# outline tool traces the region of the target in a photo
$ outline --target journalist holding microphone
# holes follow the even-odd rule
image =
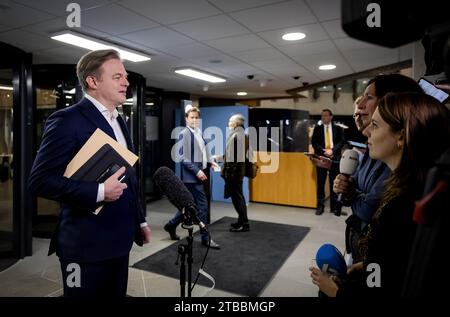
[[[358,262],[362,260],[359,248],[359,239],[365,234],[367,227],[379,205],[380,197],[384,187],[384,182],[390,174],[390,171],[384,163],[369,156],[370,149],[365,151],[357,170],[353,176],[341,174],[337,175],[333,188],[334,192],[341,195],[343,204],[347,206],[351,206],[352,213],[346,220],[347,225],[346,230],[346,250],[353,258],[349,264]],[[424,93],[419,85],[411,78],[397,74],[378,75],[370,80],[367,85],[362,98],[356,105],[355,120],[358,129],[361,133],[370,125],[373,114],[383,96],[390,92],[411,92]]]
[[[59,223],[50,244],[49,255],[55,252],[60,259],[64,288],[64,296],[92,296],[125,297],[128,279],[128,262],[130,250],[134,241],[139,245],[149,242],[151,231],[145,220],[138,194],[136,174],[133,168],[127,170],[123,167],[101,184],[94,182],[76,181],[63,176],[67,165],[98,127],[130,151],[135,150],[125,122],[115,108],[125,102],[128,83],[126,71],[118,53],[114,50],[100,50],[90,52],[82,57],[77,64],[77,76],[85,94],[84,98],[76,104],[53,113],[47,120],[42,141],[29,178],[29,188],[36,195],[60,202],[61,206]],[[74,267],[78,267],[80,275],[79,283],[69,284],[67,280]],[[104,206],[97,215],[93,213],[100,205]],[[126,176],[124,183],[118,181],[125,172]]]
[[[413,221],[414,204],[423,194],[427,172],[444,151],[450,146],[450,114],[448,109],[432,97],[422,93],[390,93],[383,98],[374,112],[370,124],[364,132],[368,137],[368,145],[371,158],[385,163],[391,174],[387,179],[381,197],[381,202],[368,227],[367,233],[359,242],[363,260],[353,265],[348,275],[342,280],[335,279],[315,268],[311,268],[311,277],[320,290],[329,296],[368,296],[368,294],[386,296],[401,296],[415,234],[416,227]],[[379,265],[379,281],[374,285],[369,285],[369,275],[373,272],[367,268],[371,264]]]

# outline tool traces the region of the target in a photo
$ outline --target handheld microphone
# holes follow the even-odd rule
[[[316,254],[316,261],[317,265],[321,271],[330,273],[338,276],[343,277],[347,274],[347,267],[344,258],[342,254],[334,245],[326,243],[319,248]]]
[[[359,162],[359,155],[357,151],[352,149],[346,149],[342,155],[340,162],[340,173],[347,176],[351,176],[356,170],[358,166]],[[342,193],[338,193],[338,201],[341,202],[342,200]]]
[[[172,170],[166,167],[160,167],[154,174],[153,178],[155,182],[162,192],[162,193],[166,195],[171,203],[179,210],[184,214],[185,214],[192,218],[193,222],[198,225],[202,229],[207,230],[206,225],[201,221],[197,215],[197,211],[192,194],[188,190],[181,180],[174,174]]]

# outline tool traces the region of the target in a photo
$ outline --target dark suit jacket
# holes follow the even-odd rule
[[[128,255],[134,240],[139,246],[143,243],[140,231],[140,223],[145,221],[144,214],[139,200],[136,175],[134,169],[127,171],[127,183],[128,187],[117,201],[106,203],[98,215],[92,213],[100,205],[96,203],[98,188],[98,183],[72,180],[63,176],[67,165],[98,127],[115,140],[113,129],[98,110],[89,100],[84,98],[78,103],[72,106],[53,113],[47,120],[40,148],[35,159],[29,179],[29,188],[32,193],[42,197],[60,202],[61,206],[59,223],[50,245],[49,255],[56,251],[58,256],[66,261],[88,262],[99,261],[121,256]],[[118,120],[128,145],[128,149],[133,150],[133,146],[125,123],[119,115]]]
[[[180,138],[182,146],[179,153],[181,162],[181,180],[185,183],[195,183],[200,184],[203,182],[197,177],[197,173],[202,169],[202,151],[200,145],[195,138],[194,134],[192,133],[190,129],[186,127],[180,134]],[[204,150],[206,151],[206,146]],[[209,158],[206,159],[209,161]]]
[[[233,182],[238,181],[242,181],[245,175],[245,166],[246,156],[250,155],[249,152],[254,152],[251,150],[249,150],[249,143],[248,136],[245,134],[243,129],[236,129],[231,132],[227,140],[226,145],[226,152],[223,157],[224,161],[221,171],[221,175],[226,181]]]
[[[340,286],[337,295],[339,296],[373,298],[377,296],[392,297],[400,297],[402,293],[402,288],[410,259],[410,254],[414,241],[416,225],[413,221],[413,214],[417,197],[410,191],[394,198],[384,206],[381,215],[376,218],[372,218],[370,226],[373,234],[368,237],[367,248],[364,263],[364,270],[359,272],[353,271],[347,278],[348,282]],[[380,271],[381,287],[367,287],[367,280],[371,279],[372,270],[366,271],[366,264],[375,263],[380,266]]]
[[[345,143],[344,131],[341,127],[337,126],[332,122],[333,146],[333,160],[340,160],[341,156],[341,152],[342,148]],[[325,144],[324,125],[317,125],[314,129],[312,137],[311,142],[316,154],[320,155],[324,155],[325,149]]]

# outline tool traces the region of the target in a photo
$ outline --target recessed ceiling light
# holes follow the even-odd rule
[[[146,102],[148,103],[144,103],[149,106],[153,106],[155,104],[152,102]]]
[[[141,53],[135,52],[129,49],[123,49],[116,45],[97,39],[71,31],[63,31],[55,34],[51,36],[52,39],[83,48],[90,50],[94,50],[113,49],[118,51],[120,55],[124,60],[128,60],[134,62],[138,62],[147,61],[151,59],[151,58]]]
[[[294,32],[296,33],[287,33],[282,36],[282,39],[288,41],[295,41],[300,40],[306,37],[307,36],[303,33],[299,32]]]
[[[331,70],[336,68],[336,65],[330,64],[325,64],[327,65],[323,65],[319,66],[319,70]]]
[[[75,94],[76,93],[76,89],[74,88],[70,89],[72,90],[63,90],[63,93],[66,94]]]
[[[0,90],[8,90],[12,91],[13,89],[13,87],[7,86],[0,86]]]
[[[205,81],[209,82],[214,83],[226,82],[226,79],[218,76],[194,69],[195,68],[181,68],[173,70],[176,72],[174,73],[176,73],[194,78]]]
[[[247,94],[247,92],[237,92],[237,95],[242,96],[246,96]]]

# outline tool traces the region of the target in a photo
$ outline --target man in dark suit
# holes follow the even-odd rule
[[[343,129],[332,123],[332,112],[328,109],[324,109],[322,112],[322,125],[317,125],[314,129],[311,142],[316,155],[328,157],[334,161],[339,161],[341,156],[341,150],[345,142]],[[317,173],[317,206],[316,215],[321,215],[324,211],[324,204],[325,194],[324,190],[327,174],[329,175],[330,193],[330,211],[334,213],[336,216],[340,216],[342,204],[337,201],[337,196],[333,191],[333,182],[337,174],[339,174],[339,164],[333,164],[329,170],[321,167],[316,167]]]
[[[179,138],[181,147],[179,152],[181,164],[181,179],[194,198],[195,203],[199,212],[198,216],[203,223],[208,224],[208,202],[204,187],[204,182],[207,182],[206,170],[209,162],[214,165],[218,163],[212,162],[208,155],[205,142],[202,136],[202,132],[199,128],[200,112],[198,108],[191,106],[185,110],[185,119],[187,127],[181,132]],[[169,234],[172,240],[178,240],[179,236],[176,233],[176,229],[179,224],[183,222],[184,216],[179,210],[174,217],[163,227]],[[205,230],[201,228],[201,235],[202,245],[215,249],[220,249],[220,245],[209,237],[209,233]]]
[[[61,202],[60,220],[50,245],[49,255],[55,252],[60,259],[64,288],[64,296],[98,296],[125,297],[127,287],[129,253],[134,240],[140,246],[150,241],[151,231],[145,220],[141,204],[139,200],[136,175],[133,168],[127,170],[123,167],[103,183],[76,181],[63,176],[68,164],[98,127],[129,150],[135,151],[125,122],[115,108],[125,102],[128,84],[126,71],[118,53],[114,50],[101,50],[91,52],[83,56],[77,64],[77,76],[86,96],[78,103],[54,113],[47,120],[40,148],[34,162],[29,180],[29,188],[36,195]],[[104,206],[97,215],[93,213],[100,205]],[[125,172],[126,176],[124,183],[118,180]]]

